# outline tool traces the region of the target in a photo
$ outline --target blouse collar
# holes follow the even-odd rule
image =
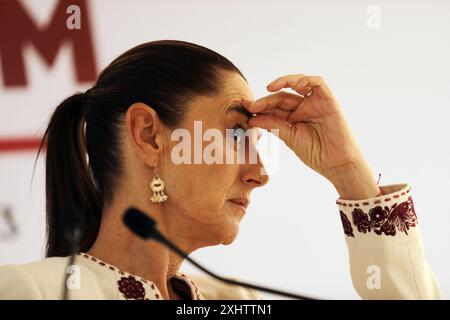
[[[137,276],[121,270],[115,266],[105,262],[98,258],[84,252],[80,252],[76,254],[82,257],[91,263],[93,263],[115,274],[117,289],[120,293],[120,298],[128,300],[162,300],[162,296],[159,289],[156,287],[155,283]],[[185,273],[179,272],[172,277],[183,281],[189,289],[192,300],[203,300],[205,299],[200,292],[197,286],[192,279],[188,277]]]

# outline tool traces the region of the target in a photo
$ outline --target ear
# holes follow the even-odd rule
[[[140,156],[150,167],[154,166],[155,161],[161,153],[163,149],[161,134],[162,134],[160,119],[154,109],[143,103],[133,103],[128,109],[125,116],[125,121],[127,130],[127,134],[131,141],[136,151]]]

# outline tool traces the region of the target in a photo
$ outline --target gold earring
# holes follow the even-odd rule
[[[165,183],[164,182],[157,174],[157,164],[155,159],[155,166],[153,179],[150,184],[150,187],[153,192],[153,196],[149,199],[154,203],[161,203],[167,200],[168,196],[164,194]]]

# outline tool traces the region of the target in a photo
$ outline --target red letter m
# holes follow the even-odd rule
[[[1,66],[5,87],[20,86],[25,86],[27,82],[23,51],[26,44],[32,43],[48,66],[52,65],[62,44],[69,41],[72,46],[73,56],[77,82],[90,82],[96,79],[96,68],[88,10],[85,0],[60,0],[57,4],[49,23],[43,29],[38,29],[19,1],[0,1],[0,46]],[[70,14],[66,13],[67,7],[74,4],[79,5],[81,14],[81,29],[67,29],[66,21]]]

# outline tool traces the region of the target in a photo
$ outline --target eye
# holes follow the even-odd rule
[[[245,137],[245,130],[239,125],[234,126],[231,131],[231,136],[236,144],[241,144],[243,141]]]

